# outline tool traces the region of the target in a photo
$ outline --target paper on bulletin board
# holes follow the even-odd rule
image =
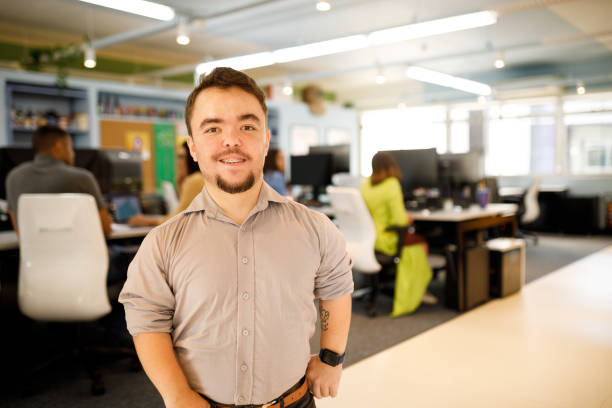
[[[143,161],[147,161],[151,159],[151,135],[149,132],[137,131],[127,131],[125,134],[125,145],[128,150],[140,151],[142,156]]]

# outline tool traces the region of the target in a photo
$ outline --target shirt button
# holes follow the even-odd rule
[[[242,364],[240,368],[242,372],[246,372],[248,368],[249,367],[245,364]]]
[[[249,331],[247,329],[243,329],[242,334],[244,335],[242,336],[247,336],[249,335]]]
[[[248,262],[248,258],[247,257],[243,257],[242,259],[242,263],[245,264],[249,263]]]
[[[245,400],[245,398],[241,396],[238,398],[238,402],[244,402]]]
[[[245,291],[245,292],[242,293],[242,299],[246,301],[247,300],[249,299],[249,293]]]

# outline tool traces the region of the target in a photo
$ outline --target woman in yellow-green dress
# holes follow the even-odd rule
[[[363,182],[361,189],[361,193],[373,218],[377,233],[374,250],[392,256],[397,250],[398,233],[386,230],[391,226],[403,226],[410,225],[413,221],[411,215],[405,209],[402,189],[400,184],[401,172],[392,155],[386,152],[377,152],[372,159],[372,176]],[[405,314],[414,310],[422,302],[429,304],[436,303],[437,299],[426,291],[427,285],[431,277],[432,273],[426,260],[426,243],[408,246],[403,249],[398,267],[398,277],[396,281],[396,291],[393,315]]]

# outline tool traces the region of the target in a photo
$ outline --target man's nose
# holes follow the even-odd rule
[[[225,146],[239,146],[241,143],[241,136],[239,130],[235,129],[230,129],[224,133],[224,137],[223,142]]]

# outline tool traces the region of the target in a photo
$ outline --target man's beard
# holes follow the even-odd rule
[[[216,180],[217,186],[223,191],[230,194],[235,194],[244,192],[252,188],[255,182],[255,177],[252,171],[243,182],[236,184],[230,184],[220,177],[222,176],[217,175]]]

